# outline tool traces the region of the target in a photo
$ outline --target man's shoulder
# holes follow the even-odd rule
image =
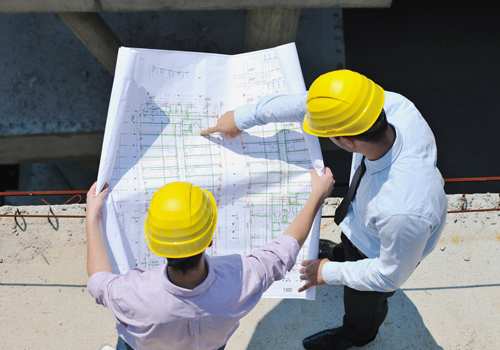
[[[252,260],[253,260],[251,255],[247,256],[238,254],[230,254],[232,255],[216,256],[210,258],[210,266],[214,271],[218,275],[226,275],[242,273],[247,272],[251,272],[253,269],[252,264]]]
[[[387,91],[385,91],[384,109],[388,119],[390,123],[391,116],[400,114],[402,113],[406,115],[413,113],[420,113],[414,104],[414,103],[404,96],[398,93]]]
[[[385,91],[385,103],[389,103],[387,104],[406,102],[412,103],[410,100],[403,95],[402,94],[390,91]]]
[[[242,264],[242,262],[243,256],[239,254],[231,254],[229,255],[224,255],[211,257],[210,260],[211,266],[218,269],[228,268],[235,269],[239,268]]]
[[[421,163],[422,168],[408,168],[393,166],[387,179],[374,197],[370,202],[367,209],[370,214],[379,217],[386,217],[406,215],[411,215],[426,218],[431,221],[434,220],[436,213],[441,212],[442,207],[446,205],[446,197],[443,186],[444,182],[438,170],[428,164]]]
[[[274,241],[259,249],[254,250],[248,255],[240,255],[236,254],[223,256],[212,257],[210,261],[214,269],[228,272],[238,270],[242,271],[245,273],[259,273],[260,270],[263,270],[264,266],[279,264],[286,262],[285,264],[292,263],[297,255],[300,248],[296,240],[290,236],[282,235]]]

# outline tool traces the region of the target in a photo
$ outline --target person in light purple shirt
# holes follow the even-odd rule
[[[119,275],[113,273],[101,229],[101,213],[103,202],[109,191],[107,186],[97,196],[95,183],[87,194],[87,251],[88,290],[98,303],[108,308],[116,321],[116,327],[119,337],[117,349],[223,349],[227,341],[239,326],[239,320],[250,312],[274,281],[282,279],[295,263],[298,252],[306,239],[315,216],[325,198],[332,192],[334,183],[333,175],[329,168],[325,168],[325,175],[320,176],[311,168],[311,194],[305,206],[282,235],[273,242],[247,256],[235,255],[210,257],[203,253],[197,265],[183,272],[167,265],[146,271],[138,269]]]

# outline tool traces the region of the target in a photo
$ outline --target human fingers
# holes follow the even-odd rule
[[[322,199],[328,198],[333,189],[333,182],[334,184],[333,177],[331,171],[325,171],[325,174],[321,176],[317,175],[316,171],[314,169],[310,169],[311,179],[311,194],[318,196]],[[325,168],[325,170],[327,169],[329,168]]]
[[[332,175],[333,177],[333,174],[330,168],[328,167],[324,167],[325,175]]]
[[[108,195],[109,191],[109,185],[106,183],[101,191],[97,196],[101,199],[105,198]]]
[[[326,167],[325,168],[325,173],[326,179],[324,180],[327,180],[329,189],[329,193],[331,193],[331,192],[334,188],[335,181],[334,176],[330,168]]]
[[[301,267],[299,270],[300,275],[300,279],[307,279],[307,275],[306,277],[307,271],[307,267]],[[305,265],[304,265],[302,266],[307,266]],[[305,278],[302,278],[303,277]]]
[[[221,131],[219,127],[219,125],[214,125],[216,126],[213,126],[201,131],[200,134],[203,135],[207,135],[213,133],[215,133]]]
[[[314,168],[310,168],[309,170],[311,177],[311,185],[313,191],[317,186],[317,182],[319,181],[319,176]]]
[[[96,195],[97,180],[91,187],[87,193],[87,202],[91,201]]]
[[[312,285],[310,282],[307,282],[307,283],[300,287],[298,290],[299,293],[308,289],[313,286]]]
[[[309,171],[311,175],[311,177],[319,177],[315,168],[311,167],[310,169],[309,167]]]
[[[324,174],[319,180],[321,183],[321,188],[323,192],[323,198],[327,198],[330,195],[334,188],[335,181],[333,175],[332,171],[327,167],[324,168],[325,173]]]
[[[236,131],[230,132],[228,132],[224,134],[225,138],[230,139],[234,138],[242,134],[243,131],[242,130],[238,130],[235,132]]]
[[[87,195],[91,193],[94,193],[95,194],[96,189],[97,185],[97,181],[95,181],[87,193]]]
[[[301,280],[305,280],[309,279],[308,273],[308,267],[315,261],[313,260],[304,260],[301,262],[301,266],[304,266],[299,269],[300,277]]]
[[[97,194],[96,195],[97,186],[97,182],[93,184],[93,185],[87,194],[87,213],[97,212],[98,214],[101,210],[103,205],[104,199],[108,194],[109,192],[109,186],[107,183],[104,185],[102,190]]]

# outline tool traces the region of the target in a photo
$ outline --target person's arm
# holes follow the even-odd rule
[[[332,262],[325,265],[322,274],[326,284],[343,284],[357,290],[386,292],[396,290],[410,277],[422,258],[424,250],[434,224],[425,218],[414,215],[391,215],[380,220],[376,223],[380,237],[380,256],[376,258],[360,260],[355,262],[343,263]]]
[[[303,245],[308,235],[317,212],[323,203],[324,199],[328,197],[333,190],[335,182],[331,170],[326,166],[324,175],[320,176],[317,174],[316,170],[312,168],[309,170],[311,175],[311,194],[303,209],[302,209],[283,234],[290,236],[296,239],[300,247]]]
[[[201,131],[201,135],[207,135],[211,133],[220,132],[227,138],[233,138],[238,136],[245,130],[257,125],[263,125],[274,122],[302,122],[306,111],[306,107],[307,91],[306,93],[282,95],[269,95],[260,99],[257,103],[238,107],[233,111],[229,111],[223,114],[219,119],[216,125]]]
[[[326,283],[336,285],[344,285],[357,290],[387,292],[396,290],[409,278],[422,258],[422,254],[430,234],[432,223],[424,218],[408,215],[393,215],[380,220],[377,224],[381,239],[380,257],[349,262],[331,262],[327,259],[308,260],[302,261],[300,271],[302,280],[308,281],[299,291],[305,290],[312,286],[322,285]]]
[[[104,271],[113,272],[110,260],[106,248],[101,225],[102,217],[102,210],[104,199],[109,194],[109,186],[106,184],[103,190],[96,196],[96,190],[97,182],[92,186],[87,194],[86,222],[87,238],[87,269],[89,277],[98,272]]]
[[[325,168],[325,175],[318,176],[316,170],[310,168],[311,176],[311,194],[305,205],[282,235],[272,242],[261,248],[253,251],[247,258],[262,285],[263,291],[267,290],[271,286],[274,281],[282,279],[285,275],[295,264],[300,248],[304,243],[308,235],[317,212],[326,197],[330,194],[333,189],[334,183],[333,174],[329,168]]]

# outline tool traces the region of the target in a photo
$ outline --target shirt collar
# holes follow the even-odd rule
[[[207,278],[198,286],[192,290],[180,287],[176,285],[169,281],[167,271],[167,266],[165,263],[165,268],[163,269],[163,273],[162,284],[165,290],[174,295],[179,296],[186,297],[190,297],[199,295],[203,293],[210,287],[214,280],[215,274],[213,270],[210,266],[210,260],[209,256],[205,252],[204,257],[205,261],[208,272]]]
[[[399,128],[391,124],[395,130],[396,138],[392,147],[382,158],[372,161],[365,159],[367,169],[365,170],[369,174],[373,174],[382,171],[391,165],[398,157],[403,147],[404,140]]]

